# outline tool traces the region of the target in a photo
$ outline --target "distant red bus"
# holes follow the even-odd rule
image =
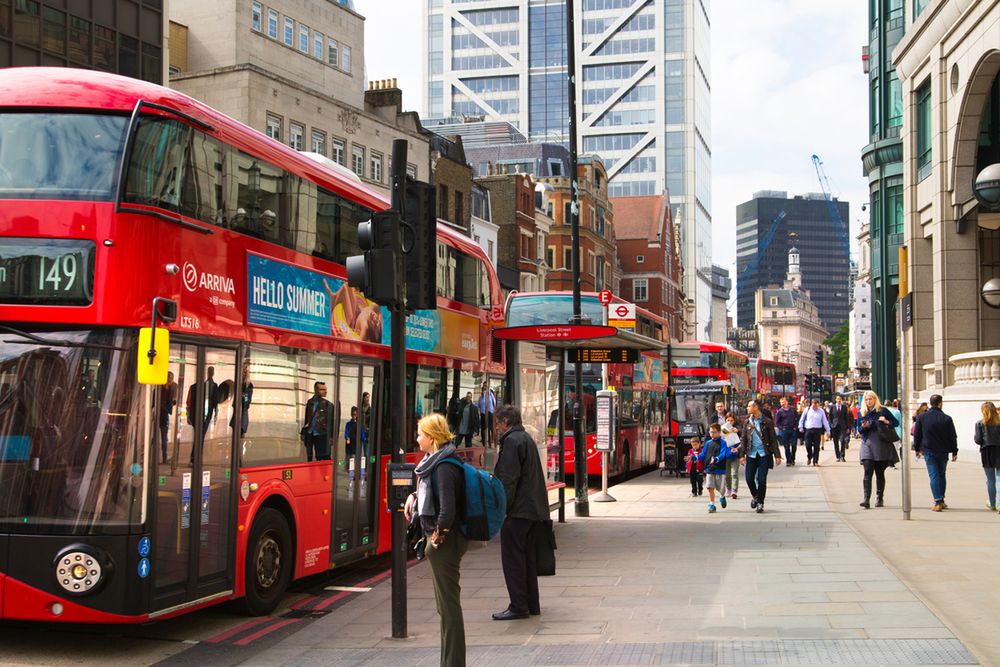
[[[781,397],[787,398],[794,405],[798,395],[798,388],[796,380],[796,368],[794,364],[787,362],[755,358],[750,358],[751,392],[759,399],[771,400],[776,406]]]
[[[390,539],[384,468],[394,446],[407,446],[407,460],[417,460],[413,422],[503,379],[503,350],[492,344],[488,312],[499,299],[499,282],[485,253],[467,238],[438,226],[439,310],[419,311],[408,320],[407,432],[390,434],[387,404],[389,314],[345,286],[344,258],[358,252],[356,228],[375,211],[389,207],[385,198],[337,168],[305,156],[175,91],[129,78],[70,68],[0,69],[0,423],[0,619],[132,624],[175,615],[224,600],[243,598],[250,613],[265,614],[276,606],[289,582],[387,549]],[[138,328],[149,325],[155,296],[176,301],[179,317],[170,326],[169,366],[173,382],[160,388],[137,385]],[[480,463],[485,452],[478,438],[461,455]]]
[[[582,363],[584,423],[586,442],[588,475],[601,475],[602,455],[596,448],[596,424],[595,399],[597,391],[612,387],[618,392],[618,447],[609,457],[609,475],[613,478],[648,469],[655,465],[661,439],[669,433],[669,375],[665,370],[660,348],[642,352],[637,363]],[[559,389],[555,362],[551,359],[528,363],[522,350],[516,358],[507,359],[510,374],[521,386],[514,391],[529,423],[533,414],[547,415],[544,435],[548,444],[546,460],[550,479],[558,467],[559,445],[557,432],[559,424],[558,403]],[[513,293],[507,300],[506,327],[532,326],[567,323],[572,313],[572,296],[569,292]],[[647,342],[656,343],[667,335],[666,321],[638,307],[636,329]],[[597,293],[584,293],[581,298],[582,314],[596,325],[605,323],[605,313]],[[576,469],[572,420],[568,414],[563,423],[564,437],[565,473],[572,475]],[[567,363],[563,391],[567,403],[575,398],[575,381],[573,364]],[[612,305],[624,301],[614,298]]]

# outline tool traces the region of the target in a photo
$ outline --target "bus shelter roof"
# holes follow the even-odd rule
[[[527,341],[558,349],[570,349],[594,347],[625,348],[647,351],[665,350],[668,343],[624,329],[606,326],[564,324],[558,325],[503,327],[494,329],[493,334],[497,339]]]

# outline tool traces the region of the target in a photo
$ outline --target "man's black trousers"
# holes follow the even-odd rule
[[[517,518],[507,517],[501,528],[501,557],[504,576],[510,599],[509,610],[518,613],[529,612],[535,614],[540,613],[537,571],[537,544],[540,522]]]

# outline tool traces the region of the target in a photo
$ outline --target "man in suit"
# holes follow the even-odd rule
[[[314,395],[306,402],[304,422],[301,431],[301,437],[306,450],[307,461],[322,460],[330,460],[330,435],[333,422],[333,404],[326,399],[327,389],[325,382],[316,381],[314,385]]]
[[[828,415],[831,437],[835,449],[836,461],[845,462],[845,443],[850,433],[852,422],[851,414],[848,408],[844,403],[842,395],[837,395],[834,403],[830,408]]]
[[[949,452],[953,462],[957,460],[958,451],[956,430],[952,418],[942,411],[943,397],[936,393],[929,398],[930,408],[919,416],[914,424],[913,439],[913,447],[917,456],[925,459],[932,493],[934,500],[933,511],[941,511],[948,507],[945,501],[946,483],[946,471]]]

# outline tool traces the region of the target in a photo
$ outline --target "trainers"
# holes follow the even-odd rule
[[[756,509],[756,513],[763,513],[764,511],[764,505],[763,503],[759,503]]]
[[[932,511],[939,512],[943,510],[944,509],[942,505],[939,503],[937,503],[931,507]]]
[[[709,504],[708,507],[708,512],[711,513],[715,513],[717,510],[715,505],[713,504]]]
[[[697,494],[695,493],[691,493],[689,497],[696,497]]]
[[[995,506],[988,503],[986,504],[987,508],[992,511],[996,511],[998,508]]]
[[[733,500],[737,500],[737,494],[738,493],[734,492],[731,497]]]
[[[751,498],[750,506],[751,510],[756,508],[758,503],[757,502],[756,498]]]
[[[727,506],[727,501],[725,496],[720,497],[720,505],[724,510]]]

